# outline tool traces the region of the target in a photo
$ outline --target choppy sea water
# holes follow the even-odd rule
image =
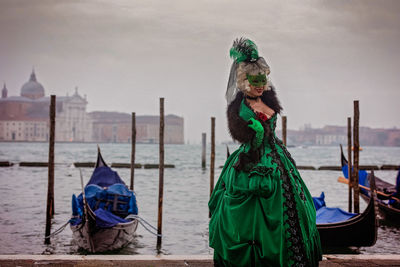
[[[165,145],[165,163],[176,165],[174,169],[164,169],[164,180],[163,236],[161,254],[212,254],[212,250],[208,245],[208,209],[207,204],[209,197],[209,145],[207,149],[207,169],[201,169],[201,145]],[[50,246],[44,246],[45,219],[47,188],[47,168],[35,167],[21,167],[16,164],[11,167],[0,168],[0,254],[40,254],[45,251],[57,254],[77,254],[81,253],[72,242],[72,233],[68,226],[62,233],[53,238]],[[79,170],[73,167],[72,162],[96,161],[97,148],[96,144],[57,143],[55,147],[55,216],[53,220],[52,232],[69,220],[71,211],[71,195],[81,191]],[[336,181],[342,172],[334,171],[311,171],[301,170],[302,177],[313,196],[320,196],[321,190],[325,192],[327,206],[339,206],[347,211],[347,186]],[[157,226],[158,192],[159,173],[157,169],[135,169],[135,190],[139,207],[139,214],[153,225]],[[0,143],[0,161],[10,161],[16,163],[23,161],[48,161],[48,143]],[[340,164],[339,147],[295,147],[288,148],[298,165],[324,166]],[[378,232],[378,240],[375,246],[362,248],[351,251],[352,253],[373,254],[397,254],[400,249],[400,227],[382,223]],[[400,147],[365,147],[360,156],[360,164],[400,164]],[[121,254],[157,254],[156,238],[139,225],[134,242],[117,253]],[[103,156],[107,163],[116,162],[130,162],[130,144],[100,144]],[[137,144],[136,149],[136,163],[158,163],[159,146],[154,145]],[[226,145],[216,145],[216,160],[215,183],[226,158]],[[394,183],[397,171],[377,171],[375,175],[389,182]],[[128,185],[130,180],[130,169],[115,169]],[[91,177],[92,168],[82,168],[85,183]],[[360,199],[361,210],[366,208],[366,203]],[[230,145],[231,152],[238,146]]]

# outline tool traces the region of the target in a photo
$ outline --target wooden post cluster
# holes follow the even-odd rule
[[[51,94],[51,99],[49,112],[50,120],[49,146],[48,181],[47,201],[46,218],[45,242],[45,244],[50,244],[50,237],[49,237],[51,229],[51,219],[54,214],[54,153],[55,131],[55,119],[56,113],[55,115],[56,105],[56,96]]]
[[[353,159],[354,165],[353,169],[354,171],[354,181],[353,179],[354,187],[354,212],[358,214],[360,210],[359,205],[359,173],[358,175],[359,167],[359,101],[355,99],[354,104],[354,126],[353,135],[354,149],[353,153],[354,161]]]
[[[215,159],[215,117],[211,117],[211,146],[210,165],[210,198],[211,196],[213,191],[214,183],[214,177]],[[209,218],[211,216],[210,212],[209,214]]]
[[[287,145],[287,118],[286,116],[282,116],[282,141],[285,146]]]
[[[351,150],[352,146],[351,127],[351,117],[348,117],[347,120],[347,130],[348,136],[347,134],[348,142],[347,148],[348,154],[348,178],[349,182],[348,184],[349,188],[348,199],[348,211],[351,212],[352,212],[352,205],[353,201],[352,190],[353,183],[352,172],[352,154]]]
[[[163,197],[164,175],[164,98],[160,98],[160,113],[159,146],[159,195],[158,216],[158,229],[157,234],[158,232],[157,241],[157,249],[161,249],[161,245],[162,237],[161,239],[162,231],[162,221],[163,201]]]
[[[203,169],[207,168],[206,167],[206,133],[202,133],[202,164],[201,164]]]
[[[131,137],[131,172],[130,189],[133,190],[134,190],[134,178],[135,160],[135,154],[136,136],[136,117],[134,111],[132,114],[132,123],[131,128],[132,126]]]

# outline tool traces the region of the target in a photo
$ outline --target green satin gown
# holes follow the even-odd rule
[[[264,123],[271,129],[269,136],[264,136],[261,144],[263,153],[260,160],[248,171],[237,171],[234,166],[238,159],[239,154],[249,151],[251,144],[242,144],[227,160],[212,194],[209,204],[209,208],[212,216],[209,223],[209,244],[214,250],[214,261],[216,266],[317,266],[321,256],[321,248],[319,236],[316,226],[316,214],[312,198],[297,169],[293,160],[283,144],[275,135],[275,128],[277,118],[276,114]],[[256,114],[242,101],[239,116],[248,122],[252,118],[256,118]]]

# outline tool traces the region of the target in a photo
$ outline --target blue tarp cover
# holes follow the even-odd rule
[[[93,212],[96,214],[96,226],[100,227],[101,228],[110,228],[114,226],[119,223],[125,223],[130,221],[126,220],[125,220],[115,215],[108,211],[107,211],[100,208]]]
[[[320,209],[322,207],[326,206],[324,199],[325,197],[324,192],[321,192],[321,193],[320,197],[313,197],[313,199],[314,205],[316,210]]]
[[[358,214],[347,212],[339,208],[332,208],[326,207],[325,201],[324,198],[325,196],[323,191],[320,196],[321,197],[313,197],[314,205],[316,209],[316,224],[335,223],[345,221],[357,215]]]
[[[321,207],[318,211],[317,209],[316,217],[317,215],[316,222],[318,224],[331,223],[335,223],[345,221],[357,215],[358,214],[347,212],[339,208],[335,208]]]
[[[83,213],[81,208],[79,204],[79,202],[76,196],[75,195],[74,193],[72,196],[72,215],[75,216],[82,216]]]
[[[108,188],[104,189],[96,185],[92,185],[88,185],[85,189],[85,194],[88,205],[90,206],[92,210],[96,210],[98,208],[106,209],[111,212],[114,206],[111,202],[114,201],[114,195],[118,193],[118,200],[126,202],[126,204],[119,203],[117,206],[117,210],[122,211],[127,214],[138,214],[138,210],[136,202],[136,198],[133,192],[129,191],[127,187],[123,184],[114,184]],[[72,209],[73,215],[79,214],[82,215],[83,209],[83,197],[81,193],[77,198],[73,195],[72,205]],[[107,206],[107,201],[111,201],[110,202]]]
[[[368,187],[370,187],[369,182],[367,177],[368,175],[366,170],[359,170],[359,184]],[[346,179],[347,178],[348,180],[348,165],[344,165],[342,168],[342,171]],[[360,191],[364,194],[368,195],[368,190],[361,188],[360,187]]]
[[[102,166],[104,167],[99,167],[95,169],[87,185],[94,184],[95,184],[101,187],[108,187],[114,184],[118,183],[125,184],[121,178],[119,177],[118,173],[114,171],[110,168],[106,166]]]

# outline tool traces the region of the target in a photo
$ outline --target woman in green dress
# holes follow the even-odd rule
[[[319,236],[316,226],[316,214],[311,195],[300,176],[295,163],[287,149],[275,134],[277,115],[282,109],[276,95],[274,88],[268,78],[270,68],[262,57],[259,57],[255,44],[249,40],[243,38],[235,40],[230,53],[234,60],[231,70],[226,97],[228,102],[227,116],[230,135],[242,144],[227,160],[212,194],[209,204],[211,215],[209,226],[209,243],[214,249],[214,262],[216,266],[317,266],[321,258],[321,248]]]

